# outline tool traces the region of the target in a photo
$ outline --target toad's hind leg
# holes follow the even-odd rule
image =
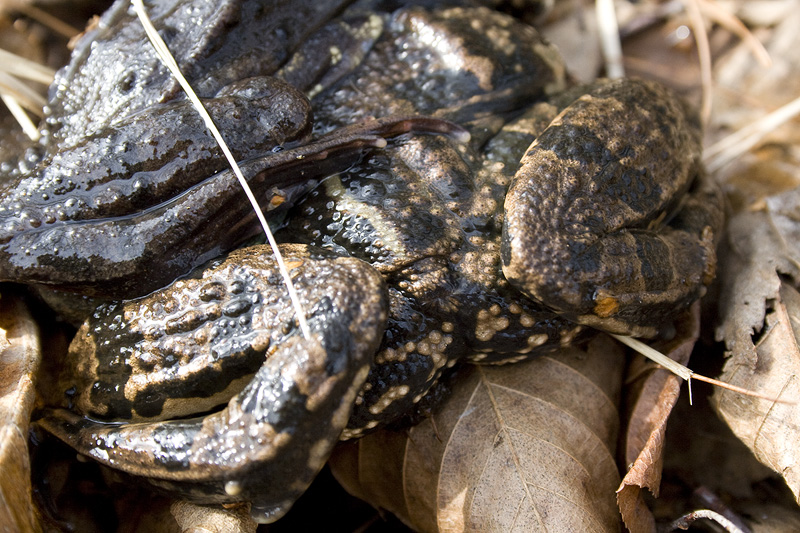
[[[385,291],[381,277],[366,263],[347,258],[345,265],[350,271],[350,280],[346,287],[329,287],[323,282],[308,291],[317,293],[313,308],[306,307],[312,335],[306,340],[298,330],[272,352],[246,388],[232,399],[222,411],[199,418],[150,423],[106,424],[93,421],[62,409],[49,411],[39,424],[81,453],[111,467],[139,477],[175,496],[199,503],[250,502],[252,515],[258,522],[271,522],[281,517],[304,491],[324,464],[347,422],[357,393],[367,375],[385,323],[387,310]]]
[[[716,264],[715,240],[722,223],[722,197],[716,184],[704,176],[700,162],[700,129],[692,113],[668,90],[650,82],[622,80],[598,84],[564,110],[530,146],[506,198],[502,254],[504,275],[524,293],[571,320],[608,331],[637,336],[654,336],[661,325],[702,295],[712,278]]]

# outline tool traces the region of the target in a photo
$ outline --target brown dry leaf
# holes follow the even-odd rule
[[[795,402],[800,401],[800,352],[797,344],[800,331],[800,294],[788,284],[783,284],[771,311],[765,317],[765,330],[755,349],[757,358],[755,366],[750,365],[748,360],[733,353],[724,368],[721,379],[738,386],[754,390],[773,398]],[[800,451],[797,447],[797,442],[800,437],[800,405],[794,405],[740,395],[724,390],[717,390],[714,395],[712,405],[733,431],[753,452],[760,462],[781,474],[800,502]]]
[[[798,281],[800,229],[797,219],[800,208],[800,190],[795,190],[767,199],[765,211],[755,213],[743,213],[733,219],[729,229],[730,247],[720,303],[721,325],[716,334],[725,342],[730,354],[720,378],[734,385],[757,391],[769,397],[795,401],[800,400],[800,353],[797,346],[798,322],[800,318],[800,296],[790,283]],[[800,461],[797,448],[800,406],[747,397],[719,389],[714,395],[712,405],[733,431],[754,453],[761,462],[782,475],[796,496],[800,498]]]
[[[433,418],[409,430],[407,434],[382,431],[339,448],[331,461],[335,476],[351,493],[392,512],[418,531],[618,531],[620,518],[613,497],[620,478],[613,458],[619,421],[617,403],[624,360],[622,349],[607,337],[600,336],[585,349],[566,348],[554,356],[543,356],[530,362],[498,367],[475,367],[459,378],[450,398]]]
[[[769,198],[764,211],[740,213],[729,222],[727,234],[727,246],[720,255],[722,289],[719,305],[721,322],[716,334],[718,340],[724,340],[731,355],[730,365],[745,365],[754,369],[756,362],[756,354],[752,336],[762,330],[768,302],[778,300],[782,274],[797,280],[800,273],[800,243],[795,213],[800,209],[800,188]]]
[[[668,419],[679,396],[682,379],[666,370],[639,357],[634,362],[629,370],[629,374],[636,377],[626,395],[631,406],[628,411],[628,425],[624,440],[624,459],[629,468],[617,492],[617,501],[625,524],[630,530],[639,532],[656,531],[655,519],[644,500],[643,488],[647,488],[654,496],[658,496],[663,466],[665,435]],[[686,366],[700,331],[700,316],[699,305],[695,304],[690,312],[684,314],[676,324],[677,333],[673,340],[654,347],[677,362]]]
[[[28,427],[35,397],[34,376],[39,365],[41,354],[37,327],[21,300],[12,294],[4,292],[0,298],[0,523],[6,531],[41,531],[31,498],[31,481],[28,448]]]

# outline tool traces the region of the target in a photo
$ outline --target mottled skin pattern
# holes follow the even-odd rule
[[[172,288],[141,300],[100,308],[79,335],[92,335],[87,330],[103,322],[119,324],[118,333],[124,340],[140,340],[128,348],[131,362],[135,360],[153,375],[163,371],[179,373],[196,359],[213,359],[205,364],[224,366],[227,359],[254,353],[261,366],[243,390],[232,397],[223,410],[205,417],[168,422],[102,426],[64,410],[40,420],[41,425],[81,451],[103,463],[134,474],[148,473],[157,487],[205,503],[249,500],[253,514],[263,521],[277,518],[300,496],[327,459],[345,425],[355,396],[369,369],[386,317],[385,288],[382,278],[366,264],[301,245],[284,245],[281,250],[297,284],[312,334],[306,340],[295,325],[292,309],[269,248],[262,246],[239,250],[193,277],[176,283]],[[190,346],[168,346],[173,336],[191,338],[199,334],[207,338],[209,350],[192,350]],[[160,351],[163,360],[137,351],[159,341],[168,345]],[[235,307],[238,301],[253,310],[245,325]],[[191,327],[197,313],[206,312],[202,330]],[[136,397],[132,397],[131,408],[140,408]],[[319,278],[331,280],[331,286],[318,283]],[[134,331],[121,331],[123,321]],[[203,397],[202,390],[185,391]],[[91,433],[91,447],[84,439]],[[219,313],[212,308],[221,303]],[[108,330],[98,337],[107,338]]]
[[[653,336],[666,317],[700,297],[715,273],[715,244],[711,230],[719,225],[719,190],[697,179],[702,170],[700,129],[695,117],[663,87],[652,83],[618,81],[594,87],[557,117],[531,146],[505,199],[503,273],[527,295],[574,321],[617,333],[639,336]]]
[[[186,99],[177,97],[165,69],[147,43],[142,29],[126,2],[119,1],[77,48],[71,64],[57,74],[43,141],[26,154],[4,180],[0,210],[0,280],[39,284],[100,297],[128,298],[149,293],[224,252],[233,249],[260,231],[257,220],[216,143]],[[411,118],[353,122],[311,142],[311,109],[306,95],[273,76],[290,48],[325,20],[336,4],[292,3],[295,16],[308,15],[304,32],[295,27],[287,37],[281,22],[285,1],[252,12],[257,2],[227,2],[195,8],[188,2],[169,0],[152,9],[155,22],[170,30],[166,38],[221,130],[226,131],[229,144],[270,221],[279,222],[289,206],[329,174],[345,169],[359,159],[366,148],[385,144],[384,138],[412,130],[440,132],[459,131],[457,127],[428,119]],[[240,49],[258,28],[259,33],[271,28],[291,40],[265,52],[263,43],[244,54]],[[206,22],[188,25],[186,9]],[[241,41],[228,36],[248,35]],[[276,35],[265,35],[268,44]]]
[[[700,295],[714,270],[713,241],[721,222],[720,193],[704,180],[698,161],[700,135],[696,120],[671,93],[648,82],[623,81],[569,89],[567,96],[557,96],[566,86],[559,57],[531,28],[486,8],[424,9],[418,6],[382,13],[383,2],[360,1],[327,24],[293,31],[302,36],[274,73],[311,97],[315,135],[330,134],[349,165],[324,170],[333,174],[298,202],[297,195],[269,192],[289,212],[281,240],[314,246],[294,250],[301,293],[310,309],[315,335],[308,341],[296,332],[286,296],[268,257],[252,260],[246,270],[228,263],[208,281],[184,280],[145,299],[101,307],[78,334],[58,385],[68,392],[62,402],[77,411],[53,410],[40,423],[81,452],[197,502],[251,501],[256,519],[267,522],[280,516],[313,477],[337,436],[352,437],[411,413],[447,370],[460,362],[500,363],[523,359],[575,341],[584,323],[619,332],[650,334]],[[472,138],[419,135],[419,131],[457,132],[455,127],[432,119],[388,120],[357,129],[359,162],[341,135],[355,119],[423,114],[464,124]],[[237,275],[256,290],[246,302],[230,287]],[[345,258],[346,273],[337,278],[324,269],[335,260],[319,251]],[[201,419],[169,420],[220,404],[227,408]],[[283,160],[264,175],[290,177],[297,168]],[[89,421],[80,414],[140,422],[112,425]],[[314,148],[307,153],[329,162],[329,150]],[[411,130],[382,148],[378,139]],[[294,364],[298,357],[318,361],[302,368]],[[338,394],[317,394],[312,382]],[[197,222],[199,228],[218,218],[212,214]],[[598,208],[586,200],[606,195]],[[608,117],[596,117],[594,105]]]

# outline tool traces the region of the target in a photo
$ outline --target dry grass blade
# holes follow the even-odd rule
[[[37,140],[40,136],[38,129],[23,108],[41,117],[43,114],[42,109],[46,102],[40,94],[21,82],[18,78],[26,79],[44,84],[48,84],[53,80],[54,72],[50,69],[4,50],[0,50],[0,96],[27,136],[33,140]]]
[[[596,14],[602,49],[606,64],[606,75],[610,78],[621,78],[625,75],[622,57],[622,50],[617,20],[613,0],[596,0]]]
[[[311,335],[305,314],[285,263],[281,255],[276,241],[271,231],[264,215],[255,197],[225,141],[209,114],[186,79],[163,41],[147,15],[142,0],[131,0],[135,10],[150,40],[160,59],[176,78],[221,148],[240,184],[252,206],[254,211],[260,222],[275,256],[282,276],[284,280],[295,310],[300,328],[305,338],[310,339]]]
[[[69,24],[57,17],[52,15],[31,3],[23,2],[19,2],[14,6],[15,10],[29,17],[68,39],[71,39],[80,33],[80,30]]]
[[[4,93],[0,93],[0,98],[7,107],[22,128],[24,132],[31,140],[35,141],[40,138],[39,132],[35,125],[22,107],[15,98]]]
[[[632,337],[613,334],[609,334],[614,338],[638,352],[654,362],[655,362],[688,382],[695,374],[688,368],[671,359],[658,351],[638,340]]]
[[[47,101],[38,93],[7,72],[0,71],[0,93],[12,97],[22,106],[33,112],[39,116],[43,116],[42,109]]]
[[[21,57],[5,50],[0,49],[0,70],[11,75],[21,78],[45,84],[51,83],[55,73],[52,69]]]
[[[739,18],[734,15],[718,4],[705,0],[698,0],[698,5],[702,13],[710,19],[737,36],[747,45],[762,67],[768,68],[773,64],[769,53],[764,46],[742,22]]]
[[[704,155],[706,166],[710,172],[714,172],[736,159],[759,144],[765,137],[779,127],[800,114],[800,97],[799,97],[755,122],[726,137],[705,150]]]
[[[704,125],[708,124],[710,119],[713,99],[713,82],[712,65],[710,47],[704,19],[697,0],[683,0],[685,5],[697,46],[700,68],[702,91],[701,118]]]
[[[688,382],[690,405],[692,401],[691,384],[691,380],[694,379],[708,383],[724,389],[744,395],[792,405],[797,403],[791,400],[777,399],[772,396],[765,395],[758,392],[726,383],[725,382],[694,373],[692,370],[668,357],[644,343],[632,337],[610,334],[614,338],[683,379]]]

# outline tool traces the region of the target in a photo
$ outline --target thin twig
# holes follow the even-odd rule
[[[673,531],[678,529],[683,530],[688,529],[696,520],[705,519],[715,522],[724,529],[728,533],[745,533],[737,525],[720,514],[707,509],[693,511],[683,516],[672,522],[666,531]]]
[[[297,315],[299,325],[306,340],[311,338],[310,329],[306,320],[305,313],[277,244],[264,215],[257,201],[233,156],[209,114],[181,72],[174,58],[150,21],[141,0],[131,0],[135,10],[146,32],[161,60],[176,78],[203,119],[207,127],[215,138],[226,157],[250,202],[260,222],[275,256],[281,274],[284,280]]]

